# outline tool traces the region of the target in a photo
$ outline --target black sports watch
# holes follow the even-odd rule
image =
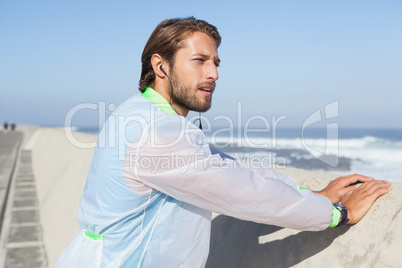
[[[342,205],[338,203],[334,203],[333,205],[336,209],[340,211],[342,218],[342,220],[340,221],[336,227],[344,225],[348,223],[349,222],[347,209]]]

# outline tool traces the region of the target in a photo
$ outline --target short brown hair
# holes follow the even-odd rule
[[[218,48],[221,42],[221,37],[216,27],[203,20],[199,20],[192,17],[186,18],[175,18],[162,21],[155,29],[149,38],[144,48],[141,59],[142,63],[142,68],[139,86],[139,91],[144,92],[147,86],[153,86],[155,79],[155,75],[151,63],[151,58],[153,54],[159,54],[161,57],[169,62],[170,67],[173,67],[174,61],[174,57],[179,49],[182,48],[182,40],[184,39],[189,35],[195,32],[201,32],[206,34],[215,40],[215,41]]]

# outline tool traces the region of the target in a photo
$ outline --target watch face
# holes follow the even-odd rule
[[[342,209],[346,209],[345,208],[343,205],[336,203],[332,205],[334,205],[340,212]]]

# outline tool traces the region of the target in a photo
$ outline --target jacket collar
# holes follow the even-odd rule
[[[147,87],[143,93],[141,93],[142,96],[148,99],[154,103],[164,112],[173,113],[173,114],[177,114],[176,112],[171,106],[166,99],[161,96],[160,94],[150,87]]]

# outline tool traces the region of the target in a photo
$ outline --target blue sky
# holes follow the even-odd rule
[[[260,115],[272,122],[272,117],[286,116],[280,123],[284,126],[301,126],[311,114],[338,100],[338,116],[331,122],[338,122],[340,127],[385,127],[402,128],[402,1],[349,1],[345,0],[331,1],[93,1],[23,1],[2,0],[0,6],[0,122],[13,121],[19,124],[33,124],[45,126],[62,126],[69,111],[77,105],[84,103],[117,105],[137,92],[141,64],[140,57],[148,37],[159,22],[167,18],[193,16],[207,21],[217,26],[223,39],[219,52],[222,63],[219,69],[220,78],[214,95],[212,108],[204,115],[211,119],[221,114],[237,119],[238,103],[241,100],[241,113],[244,120],[254,115]],[[93,126],[97,124],[99,111],[87,109],[76,114],[73,119],[73,124]]]

